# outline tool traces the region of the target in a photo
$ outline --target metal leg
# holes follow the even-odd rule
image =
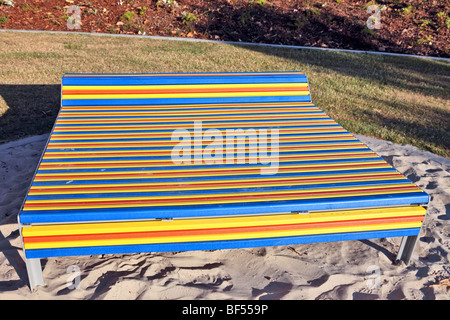
[[[411,257],[414,251],[418,239],[418,235],[416,236],[406,236],[402,238],[402,241],[400,247],[395,263],[398,264],[402,261],[407,265],[408,265],[411,259]]]
[[[40,259],[25,259],[28,276],[30,288],[32,292],[33,291],[35,287],[39,285],[43,286],[44,285],[44,281],[41,264]]]

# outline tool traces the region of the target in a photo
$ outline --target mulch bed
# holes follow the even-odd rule
[[[448,0],[411,1],[401,0],[392,1],[314,0],[156,0],[149,1],[141,0],[14,0],[14,7],[4,4],[0,4],[0,28],[8,29],[50,30],[67,31],[67,20],[73,13],[67,14],[67,8],[72,5],[78,5],[81,13],[81,29],[76,31],[101,33],[138,34],[249,42],[380,51],[444,57],[450,57],[450,13]],[[367,21],[377,22],[371,16],[374,12],[367,12],[369,5],[377,5],[380,10],[381,24],[379,29],[367,28]]]

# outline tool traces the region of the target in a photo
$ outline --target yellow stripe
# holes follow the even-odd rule
[[[38,170],[43,171],[48,170],[67,169],[79,170],[82,169],[98,169],[113,168],[117,169],[136,168],[142,167],[146,165],[157,168],[171,167],[175,164],[174,161],[165,159],[160,161],[156,160],[133,160],[121,161],[119,159],[106,163],[106,161],[93,165],[78,167],[72,167],[71,164],[75,164],[79,162],[62,162],[58,164],[54,163],[47,163],[49,166],[40,166]],[[179,165],[185,165],[196,166],[208,164],[227,164],[228,159],[232,159],[234,164],[251,164],[250,158],[240,157],[227,158],[224,154],[223,158],[214,156],[214,160],[209,161],[206,159],[196,163],[193,159],[186,162],[180,162]],[[280,155],[277,161],[281,165],[287,162],[292,162],[292,155]],[[369,158],[378,159],[378,155],[369,154],[365,155],[357,156],[352,156],[353,159],[360,159]],[[307,157],[298,157],[294,160],[298,162],[312,160],[317,160],[317,158]],[[322,158],[319,160],[339,160],[343,157],[327,157],[326,158]],[[257,169],[267,168],[267,165],[261,165]],[[79,174],[75,172],[73,173],[67,173],[67,175],[75,175]],[[254,157],[253,161],[258,161],[258,159]],[[191,153],[195,155],[200,153]],[[122,163],[119,165],[116,163],[118,162]],[[189,169],[185,171],[193,171]],[[126,164],[122,164],[123,161]]]
[[[71,95],[69,94],[63,95],[62,100],[100,99],[126,99],[169,98],[197,98],[220,97],[243,97],[266,96],[288,96],[309,95],[309,91],[274,91],[270,92],[235,92],[227,93],[229,92],[213,93],[184,93],[176,94],[178,93],[164,94],[108,94],[96,95],[98,94],[90,95]]]
[[[200,201],[185,201],[178,203],[169,201],[174,199],[166,199],[168,202],[137,204],[121,204],[117,203],[108,205],[81,205],[53,206],[46,207],[44,206],[32,208],[25,207],[23,211],[55,210],[78,209],[90,209],[121,208],[142,207],[167,206],[180,206],[191,205],[214,204],[219,204],[259,202],[273,201],[294,200],[334,198],[342,197],[342,193],[338,195],[327,195],[305,196],[301,197],[297,196],[288,196],[288,197],[280,195],[256,199],[251,198],[243,199],[224,199],[212,201],[208,200]],[[379,191],[375,192],[359,192],[355,194],[345,196],[356,196],[379,195],[385,195],[387,191]],[[415,190],[390,190],[389,194],[418,192],[420,189]],[[103,200],[108,201],[109,197]]]
[[[78,194],[101,193],[120,193],[156,191],[172,191],[175,189],[173,187],[169,188],[160,187],[160,188],[136,189],[131,188],[124,190],[85,190],[86,187],[83,184],[83,188],[78,191],[72,191],[74,190],[63,192],[65,191],[49,192],[36,192],[30,191],[28,195],[41,195],[64,194]],[[317,184],[317,182],[290,182],[292,181],[273,183],[260,183],[257,181],[252,183],[258,187],[273,186],[289,186],[312,185]],[[371,177],[369,181],[400,180],[404,178],[399,176],[400,177],[395,177],[387,178],[383,177],[381,178]],[[197,187],[193,186],[191,187],[186,187],[182,188],[183,191],[188,190],[202,190],[213,189],[215,188],[210,186],[204,187]],[[364,182],[368,180],[366,177],[361,179],[350,179],[352,180],[343,179],[338,181],[339,183],[352,182]],[[231,185],[221,185],[219,189],[232,189],[238,187]],[[337,181],[322,181],[321,184],[332,184],[337,183]],[[238,186],[241,187],[245,187],[248,185]],[[100,186],[104,187],[107,185],[102,185]],[[209,183],[207,182],[203,181],[203,183]],[[66,186],[64,187],[70,187],[70,185]]]
[[[282,122],[284,126],[292,126],[293,124],[299,126],[315,126],[319,124],[313,122],[320,122],[320,125],[336,125],[335,120],[310,120],[306,121],[291,119],[276,119],[272,121],[265,121],[261,122],[253,121],[234,122],[230,123],[226,122],[214,123],[210,123],[206,122],[202,123],[202,128],[229,128],[250,127],[255,128],[263,127],[264,129],[268,126]],[[69,123],[66,125],[85,124],[106,124],[98,129],[110,128],[121,128],[125,127],[130,128],[143,127],[148,127],[154,130],[161,128],[165,128],[169,130],[176,129],[192,129],[194,124],[192,121],[192,126],[185,124],[184,126],[179,124],[147,124],[152,122],[151,119],[146,121],[138,122],[128,125],[110,125],[110,122],[106,122],[98,120],[93,122],[86,122],[82,120]],[[93,128],[93,126],[89,126],[85,127],[81,126],[77,126],[78,130],[81,128]],[[302,128],[297,129],[303,133]],[[63,128],[71,128],[69,125]],[[59,123],[57,120],[57,124],[66,124],[64,123]],[[273,130],[273,128],[267,128]]]
[[[81,123],[79,124],[88,123],[107,123],[104,121],[109,121],[113,120],[126,122],[129,121],[137,121],[157,123],[161,122],[166,123],[168,122],[173,123],[183,122],[204,121],[216,121],[218,120],[211,117],[202,117],[197,116],[189,118],[144,118],[140,117],[130,118],[95,119],[97,118],[89,119],[85,118],[81,119],[65,119],[65,117],[58,117],[58,124],[62,124],[69,123],[67,124]],[[297,115],[282,116],[276,117],[273,115],[267,115],[257,118],[253,117],[247,121],[266,120],[270,119],[274,121],[279,120],[285,120],[289,119],[295,121],[303,121],[301,118],[298,118],[299,114]],[[329,119],[329,117],[325,115],[318,115],[316,116],[309,116],[308,120],[304,119],[304,121],[316,121],[320,121],[320,119]],[[235,119],[237,121],[243,119],[245,122],[245,118],[250,116],[227,116],[227,120],[231,121]]]
[[[77,132],[81,130],[92,131],[117,131],[134,129],[135,130],[144,130],[140,128],[147,128],[147,130],[155,130],[154,126],[150,125],[138,125],[139,128],[136,129],[136,124],[132,125],[108,125],[99,127],[93,126],[74,126],[56,127],[52,130],[55,132]],[[335,126],[337,127],[324,128],[328,130],[321,130],[322,128],[316,128],[320,130],[313,130],[310,128],[301,129],[303,128],[297,128],[297,130],[303,134],[307,133],[311,133],[330,132],[331,128],[334,131],[341,132],[348,134],[344,128]],[[279,132],[289,130],[293,130],[288,128],[278,128]]]
[[[373,225],[369,225],[346,227],[335,227],[315,229],[291,230],[256,232],[229,234],[199,235],[191,236],[182,236],[143,238],[121,239],[94,240],[76,241],[47,242],[45,243],[25,243],[25,249],[60,248],[91,246],[131,245],[136,244],[170,243],[185,242],[212,241],[261,238],[282,237],[300,235],[308,235],[332,233],[340,233],[364,231],[369,231],[393,229],[416,228],[421,227],[421,222],[407,222],[403,223],[396,223]]]
[[[39,225],[23,228],[22,233],[23,237],[41,236],[97,234],[155,231],[180,230],[222,228],[273,225],[279,225],[303,223],[310,223],[334,221],[343,221],[363,219],[371,219],[391,217],[420,216],[424,216],[426,212],[425,208],[418,206],[409,206],[407,207],[399,207],[375,209],[362,209],[335,211],[317,212],[309,214],[285,214],[258,216],[236,217],[212,218],[190,219],[184,219],[169,221],[141,221],[98,223],[64,224],[62,225]]]
[[[83,176],[88,175],[85,173],[71,173],[70,175],[64,174],[52,174],[44,174],[43,175],[52,177],[50,178],[41,178],[40,175],[36,175],[35,181],[69,181],[83,180]],[[342,169],[336,168],[331,169],[327,168],[323,168],[317,169],[313,168],[308,170],[295,169],[287,170],[283,170],[283,173],[319,172],[326,171],[337,171]],[[188,177],[201,177],[210,176],[210,173],[198,172],[200,173],[195,172],[193,173],[189,173],[186,175],[180,175],[176,176],[170,175],[159,175],[158,178],[165,178]],[[89,177],[88,180],[106,180],[110,179],[107,172],[102,172],[102,176],[96,177]],[[226,170],[226,172],[215,173],[215,176],[220,176],[235,175],[237,174]],[[138,177],[142,179],[147,178],[151,178],[151,175],[143,175],[146,173],[152,173],[150,171],[137,172],[142,174]],[[392,168],[388,165],[381,165],[376,166],[372,166],[371,168]],[[130,177],[126,176],[123,177],[119,176],[115,176],[114,179],[130,179]],[[360,170],[360,168],[353,169],[351,168],[347,168],[344,170]],[[259,170],[252,173],[255,174],[259,174]],[[124,174],[124,172],[115,172],[118,173]],[[266,168],[265,166],[260,168]],[[250,175],[251,173],[245,173]],[[129,172],[125,173],[128,174]]]
[[[308,106],[316,107],[312,102],[273,102],[269,103],[265,102],[258,103],[245,103],[211,104],[202,104],[188,105],[184,104],[166,105],[135,105],[119,106],[123,110],[136,110],[139,108],[147,108],[150,110],[162,110],[181,109],[185,109],[189,111],[194,111],[198,109],[216,108],[220,108],[220,107],[236,109],[237,108],[248,107],[252,108],[259,107],[265,107],[269,108],[274,107],[285,107]],[[117,106],[112,106],[102,105],[100,106],[63,106],[60,110],[104,110],[117,109]]]
[[[329,166],[346,166],[350,163],[335,163],[333,164],[320,164],[298,165],[291,165],[279,167],[285,172],[289,172],[285,169],[298,169],[305,168],[308,170],[302,170],[297,172],[312,170],[317,167],[321,170],[328,170],[332,171],[334,168],[330,170]],[[156,173],[171,173],[184,172],[188,171],[188,173],[205,173],[205,169],[174,169],[170,170],[156,170],[134,171],[127,171],[126,174],[148,174],[148,175]],[[244,170],[255,169],[249,172],[255,171],[256,173],[260,168],[264,168],[264,166],[259,167],[244,167],[222,168],[214,168],[215,175],[219,174],[216,172],[223,172],[227,173],[233,171],[240,170]],[[387,168],[391,168],[391,166],[383,161],[366,161],[362,162],[352,162],[351,165],[364,164],[377,164],[383,167]],[[49,173],[45,176],[76,176],[91,175],[96,173]],[[114,175],[120,172],[102,172],[101,174],[106,176],[109,175]],[[208,176],[212,175],[208,172],[206,172],[207,177]]]
[[[194,77],[217,76],[231,77],[240,76],[254,76],[258,77],[262,75],[271,75],[275,76],[282,75],[304,75],[304,73],[296,71],[288,72],[278,72],[247,72],[235,73],[231,72],[219,73],[173,73],[151,74],[99,74],[89,75],[79,74],[81,75],[67,74],[63,76],[66,78],[87,78],[100,79],[104,77],[118,77],[116,78],[126,77],[141,78],[145,79],[146,77],[150,78],[154,77],[158,78],[171,77],[175,77],[179,79],[183,79],[185,77]]]
[[[308,138],[311,137],[311,139],[303,139],[307,137],[300,135],[285,136],[283,131],[278,132],[280,133],[279,138],[280,141],[295,139],[300,139],[292,142],[315,142],[323,140],[332,143],[339,143],[331,141],[333,138],[341,140],[348,140],[348,142],[353,141],[359,143],[357,139],[352,136],[347,137],[342,135],[349,135],[345,132],[328,135],[318,135],[308,136]],[[58,135],[53,135],[51,138],[51,144],[53,141],[66,140],[91,140],[104,139],[111,135],[116,135],[121,133],[119,132],[115,133],[107,134],[74,134],[72,139],[72,135],[65,135],[61,137]],[[151,138],[168,138],[172,135],[161,133],[159,134],[155,133],[143,133],[142,136],[136,136],[136,138],[149,138],[149,135]],[[168,142],[166,139],[162,140],[143,140],[147,143],[150,141],[154,144]],[[119,139],[124,137],[114,137],[115,139]],[[201,142],[207,143],[208,141],[203,141]],[[127,134],[134,134],[132,133],[124,133]],[[53,142],[56,143],[62,143],[60,142]]]
[[[151,150],[145,149],[147,150],[120,150],[98,151],[79,151],[75,154],[68,153],[62,152],[53,152],[45,153],[44,158],[48,159],[69,158],[79,158],[85,155],[89,155],[90,158],[95,157],[104,157],[105,154],[113,153],[118,154],[131,155],[137,157],[142,156],[138,154],[134,155],[136,153],[148,153],[146,154],[158,153],[168,151],[167,149],[155,149]],[[349,152],[338,152],[332,153],[326,152],[329,150],[321,150],[324,152],[319,152],[312,154],[303,154],[304,157],[323,156],[344,155],[351,154],[355,153],[353,151]],[[376,155],[373,151],[356,151],[355,152],[368,154]],[[295,150],[288,146],[280,147],[280,151],[283,150]],[[303,155],[295,155],[300,157]],[[94,155],[94,153],[97,154],[99,155]]]
[[[119,86],[64,86],[61,88],[65,91],[92,90],[103,90],[107,91],[112,90],[148,90],[181,89],[207,89],[226,88],[224,89],[233,88],[264,88],[303,87],[308,87],[307,83],[263,83],[259,84],[215,84],[187,85],[183,84],[177,85],[141,85]]]
[[[57,155],[60,155],[64,157],[79,157],[79,155],[90,154],[99,154],[116,153],[121,154],[146,153],[165,152],[171,153],[172,149],[163,148],[165,149],[149,149],[117,150],[105,150],[83,151],[78,151],[75,153],[68,153],[63,151],[49,152],[45,153],[44,157],[53,157]],[[303,148],[313,146],[311,147],[325,146],[327,147],[336,145],[355,144],[362,145],[360,142],[352,137],[336,137],[338,139],[346,141],[341,142],[334,142],[331,137],[330,140],[322,140],[326,143],[313,143],[302,145],[287,145],[283,144],[279,145],[279,150],[306,150]],[[152,148],[173,147],[181,142],[179,141],[175,141],[171,143],[160,145],[168,140],[152,140],[155,142],[159,142]],[[346,152],[328,153],[329,150],[322,148],[322,152],[315,153],[309,155],[323,155],[350,154],[355,152]],[[206,146],[211,145],[211,141],[202,140],[202,146]],[[287,139],[287,142],[294,143],[301,141]],[[369,150],[370,151],[357,151],[358,153],[365,152],[375,154],[374,152]],[[319,142],[315,139],[307,142]],[[284,141],[283,136],[278,140]],[[244,146],[248,149],[248,143]],[[53,142],[59,144],[63,144],[60,142]],[[66,147],[60,146],[63,150]],[[308,140],[300,140],[304,142]],[[89,142],[92,144],[96,142]],[[103,139],[100,136],[99,139]],[[296,139],[295,135],[293,138]]]
[[[254,126],[260,124],[269,124],[283,122],[290,123],[294,123],[301,122],[301,124],[305,126],[309,124],[309,122],[320,122],[320,124],[335,124],[336,122],[330,118],[324,117],[309,120],[293,118],[285,119],[287,118],[279,119],[274,119],[269,117],[264,119],[254,119],[248,120],[244,119],[237,122],[229,122],[228,119],[224,121],[217,122],[210,122],[206,121],[202,123],[202,127],[221,126],[227,126],[225,127],[234,126]],[[109,124],[105,121],[113,120],[122,121],[135,121],[140,120],[145,123],[150,122],[152,127],[165,126],[170,128],[175,124],[170,123],[163,125],[157,124],[153,124],[153,119],[145,118],[138,118],[136,119],[88,119],[93,122],[90,122],[86,119],[72,119],[77,122],[65,123],[70,120],[63,120],[58,119],[57,124],[92,124],[96,123],[101,124]],[[193,129],[195,119],[185,119],[184,122],[190,122],[185,126]],[[271,121],[258,121],[260,120],[273,120]],[[213,119],[212,121],[218,121]]]
[[[156,186],[173,185],[173,182],[159,182],[155,183],[128,183],[106,184],[95,184],[73,185],[68,184],[64,185],[46,185],[34,187],[41,189],[48,189],[71,188],[77,188],[84,189],[84,188],[117,186],[120,187],[147,186]],[[201,181],[190,181],[186,183],[190,185],[207,183],[210,184],[231,183],[236,182],[258,182],[260,179],[254,178],[256,179],[225,179],[221,180]],[[405,179],[401,174],[397,172],[386,171],[382,172],[364,173],[368,180],[379,175],[390,174],[394,174],[398,175],[399,179]],[[353,172],[348,174],[330,175],[322,175],[319,177],[328,178],[340,178],[345,179],[346,177],[355,175]],[[291,180],[300,179],[298,178],[310,179],[318,176],[304,176],[302,177],[286,177],[282,180],[287,182]],[[279,177],[273,178],[262,177],[261,179],[267,180],[274,181],[279,181],[280,179]],[[29,192],[33,192],[32,190]]]
[[[170,159],[158,160],[159,159],[149,160],[127,160],[121,161],[120,158],[112,161],[106,160],[107,161],[71,162],[50,162],[44,164],[70,164],[74,163],[76,164],[80,163],[103,164],[107,165],[119,162],[132,164],[137,161],[148,163],[164,161],[172,163],[174,162]],[[338,153],[323,153],[287,155],[279,155],[279,158],[290,158],[294,156],[300,160],[315,158],[315,156],[324,156],[329,155],[331,160],[336,158],[341,159],[341,157],[333,157],[333,155],[342,155],[355,153],[353,152],[340,152]],[[129,153],[123,152],[125,155],[137,157],[142,156],[142,157],[151,156],[171,156],[172,150],[159,149],[160,150],[147,151],[145,155],[132,155]],[[292,152],[297,151],[328,151],[321,148],[287,148],[279,148],[279,152],[288,151]],[[78,158],[83,156],[79,154],[75,155],[71,154],[67,154],[62,156],[45,156],[44,159],[55,159]],[[368,147],[362,146],[350,146],[346,147],[334,147],[333,149],[339,150],[354,149],[365,149]],[[358,153],[365,153],[374,157],[379,157],[371,151],[358,151]],[[202,150],[193,150],[188,154],[195,155],[203,154]],[[221,159],[224,163],[227,158],[226,152],[223,152],[223,159],[219,157],[214,160]],[[89,154],[89,158],[104,158],[104,155],[93,156]],[[245,157],[232,157],[235,159],[248,159]],[[119,157],[116,155],[112,155],[111,157]],[[359,157],[355,155],[351,159]],[[247,146],[243,151],[247,151]],[[360,157],[367,157],[364,155]],[[322,160],[327,158],[321,158]],[[218,156],[215,152],[214,154]]]
[[[312,155],[296,155],[298,161],[317,160],[317,156],[321,156],[320,160],[328,160],[341,159],[343,158],[336,155],[341,155],[352,154],[350,153],[340,152],[333,154],[327,154],[319,153]],[[84,156],[82,154],[74,155],[69,154],[67,155],[60,154],[53,157],[51,156],[44,156],[44,159],[66,159],[79,158]],[[154,153],[162,153],[160,152],[147,152],[147,154],[141,155],[133,155],[132,153],[120,152],[124,155],[113,155],[107,157],[113,157],[117,158],[129,156],[138,157],[145,157],[153,155],[156,156]],[[372,152],[368,151],[359,151],[359,153],[365,153],[362,155],[352,155],[352,159],[367,158],[380,158]],[[91,158],[104,158],[106,155],[94,155],[86,154]],[[203,154],[200,152],[191,152],[192,155]],[[288,156],[279,156],[282,157],[292,157],[292,155]],[[281,147],[280,152],[285,151]],[[296,150],[290,149],[288,151],[294,151]],[[222,158],[224,163],[226,158]],[[173,163],[172,161],[168,160],[168,162]],[[170,152],[166,155],[170,156]],[[120,159],[115,160],[120,162]],[[165,154],[159,154],[160,156]],[[240,159],[245,159],[244,157]],[[139,161],[138,159],[134,161]],[[41,168],[44,170],[46,168]]]
[[[331,139],[335,138],[345,140],[352,140],[356,142],[360,142],[355,138],[345,133],[339,134],[334,135],[308,136],[312,139],[305,139],[304,140],[305,136],[289,136],[279,135],[279,141],[300,142],[310,142],[325,141],[322,139],[329,139],[327,141],[333,142]],[[57,149],[64,148],[66,145],[69,146],[73,144],[91,144],[100,143],[95,141],[77,142],[60,142],[59,139],[55,139],[52,135],[49,146],[53,144],[57,144],[62,146],[59,148],[50,148],[53,149]],[[140,142],[146,144],[152,144],[167,143],[163,145],[158,145],[158,147],[167,146],[173,146],[174,143],[179,143],[179,141],[168,141],[166,139],[162,140],[140,140],[135,142]],[[111,143],[126,143],[126,141],[109,141],[103,148],[111,148]],[[78,139],[77,138],[73,139],[70,137],[64,137],[60,140],[89,140],[89,138],[82,137]],[[150,133],[151,138],[167,138],[170,136],[164,135],[154,135]],[[98,134],[91,134],[92,140],[102,139],[102,136],[97,138]],[[202,140],[202,143],[208,144],[211,143],[210,141]],[[102,148],[101,146],[96,146],[96,148]],[[141,138],[148,138],[146,135]],[[118,136],[117,139],[121,139]],[[84,148],[82,146],[78,148]]]
[[[288,115],[275,115],[271,114],[257,115],[226,115],[228,121],[241,120],[242,118],[245,122],[247,117],[251,119],[247,121],[256,120],[265,120],[270,119],[277,120],[278,118],[283,119],[303,119],[300,117],[308,116],[309,121],[316,121],[316,119],[329,119],[328,115],[315,114],[297,113],[293,113]],[[167,117],[151,118],[151,122],[180,122],[203,121],[217,121],[217,117],[194,115],[189,117]],[[60,115],[58,119],[59,123],[63,123],[67,121],[73,121],[77,120],[84,121],[96,120],[97,117],[88,116],[81,119],[68,119],[74,117],[73,115]],[[98,119],[98,121],[111,120],[123,121],[134,120],[149,120],[149,118],[143,118],[141,114],[132,118],[122,118],[102,119]],[[99,117],[110,117],[115,116],[114,114],[109,116],[99,115]],[[127,114],[124,116],[134,116],[131,114]],[[221,116],[220,114],[216,116]]]
[[[113,160],[111,161],[87,161],[65,162],[46,162],[40,164],[51,165],[59,165],[82,164],[113,165],[117,164],[118,160]],[[339,166],[352,164],[375,163],[385,164],[381,161],[368,161],[366,162],[337,163],[333,164],[319,164],[299,165],[295,167],[306,167],[329,166]],[[131,165],[136,165],[135,162],[147,163],[160,162],[165,160],[124,160],[119,163],[125,163]],[[252,167],[247,167],[243,168],[214,168],[213,171],[245,170],[254,169]],[[187,171],[191,172],[199,170],[201,171],[205,171],[205,169],[183,169],[178,170],[170,170],[170,172],[181,172]],[[245,160],[245,157],[233,157],[233,160]],[[279,155],[279,158],[288,157],[292,157],[295,155]],[[164,159],[169,163],[173,164],[172,159]],[[349,149],[350,147],[335,148],[338,149]],[[159,170],[157,171],[150,171],[153,173],[163,172]],[[305,151],[315,150],[317,149],[304,149]],[[225,154],[223,159],[225,163],[226,161]],[[286,166],[287,169],[293,166]],[[195,162],[193,158],[190,162]],[[117,166],[117,168],[121,168],[122,166]],[[145,170],[140,172],[146,172]],[[90,168],[88,167],[82,167],[85,168]],[[140,167],[141,165],[137,165]]]
[[[106,141],[108,142],[100,141],[87,141],[67,142],[63,142],[56,140],[51,140],[49,144],[56,145],[67,146],[88,144],[91,145],[99,144],[103,142],[104,143],[111,147],[112,144],[119,143],[126,143],[133,144],[137,143],[146,144],[147,147],[153,145],[156,147],[162,147],[167,146],[172,147],[176,145],[180,144],[180,142],[176,136],[177,140],[169,140],[165,139],[157,140],[149,140],[127,141],[121,141],[119,136],[113,139],[119,139],[119,141]],[[316,147],[319,146],[328,147],[331,145],[348,144],[352,144],[365,145],[357,140],[349,137],[349,140],[344,142],[335,142],[332,140],[327,141],[327,143],[320,143],[304,145],[303,148],[310,146]],[[317,142],[317,139],[306,140],[302,139],[304,136],[278,136],[278,140],[282,142],[289,142],[293,143],[298,142]],[[202,143],[202,145],[210,145],[212,142],[205,138],[198,142],[198,144]],[[268,133],[267,138],[267,143],[269,143],[272,139]],[[281,147],[288,147],[291,145],[281,145]],[[68,140],[79,140],[77,139],[65,138]],[[188,142],[181,141],[185,143],[190,143],[190,135]],[[249,138],[246,135],[241,137],[247,139]],[[140,137],[144,139],[148,137]],[[79,139],[84,141],[84,138]],[[233,139],[239,139],[234,137],[233,137]],[[191,137],[195,138],[196,136]],[[128,137],[124,137],[125,139]]]
[[[276,114],[280,113],[280,110],[274,109],[260,109],[256,110],[252,109],[248,109],[244,110],[209,110],[201,112],[196,110],[182,111],[171,112],[163,111],[139,110],[135,110],[119,111],[115,112],[110,110],[107,112],[89,112],[67,111],[60,112],[59,117],[80,116],[132,116],[137,113],[144,115],[159,116],[157,115],[166,116],[186,116],[209,115],[224,115],[247,114],[253,113],[259,115],[263,115],[276,113]],[[304,108],[300,110],[296,109],[291,111],[281,111],[284,112],[288,112],[291,114],[297,113],[303,115],[317,115],[319,114],[313,111],[319,111],[319,108]]]
[[[216,197],[223,198],[239,196],[251,196],[266,195],[270,197],[295,192],[296,196],[304,193],[317,192],[353,191],[366,190],[367,188],[376,189],[380,189],[388,187],[391,188],[402,187],[412,185],[409,183],[402,183],[398,184],[377,185],[369,186],[355,186],[345,187],[323,188],[296,190],[269,191],[251,192],[227,193],[220,193],[185,195],[179,195],[169,196],[170,195],[159,196],[123,197],[92,198],[80,199],[55,199],[33,200],[27,200],[25,204],[65,203],[80,202],[86,203],[101,201],[107,201],[150,200],[182,200],[188,198],[190,199]]]
[[[310,138],[301,141],[310,142],[314,142],[324,140],[321,138],[327,139],[334,138],[342,140],[353,140],[359,142],[355,137],[347,133],[337,133],[325,135],[311,135],[307,136],[301,135],[283,136],[288,134],[295,133],[294,129],[289,130],[285,129],[283,130],[279,130],[280,138]],[[103,139],[110,136],[115,135],[120,135],[120,131],[116,133],[90,133],[68,134],[63,134],[53,135],[50,140],[81,140],[85,139],[88,140]],[[125,135],[132,137],[139,137],[144,138],[148,137],[157,138],[171,138],[173,131],[166,132],[152,132],[132,133],[122,133]],[[166,140],[152,140],[155,142],[162,142]],[[123,136],[120,136],[116,138],[123,138]]]

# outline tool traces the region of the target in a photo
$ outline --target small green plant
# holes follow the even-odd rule
[[[431,24],[431,21],[426,19],[423,19],[419,21],[418,24],[421,27],[425,27]]]
[[[37,7],[34,7],[33,9],[34,11],[38,11],[41,10]]]
[[[4,16],[3,16],[1,17],[0,18],[0,24],[6,23],[8,21],[8,17]]]
[[[252,0],[248,3],[251,5],[257,5],[264,6],[269,2],[266,0]]]
[[[144,6],[140,9],[139,14],[140,15],[142,16],[145,12],[147,9],[147,8],[148,7]]]
[[[135,12],[131,11],[127,11],[129,12],[126,12],[120,17],[126,19],[127,21],[131,21],[134,20]]]
[[[448,29],[449,27],[450,29],[450,18],[447,18],[445,22],[445,23]]]
[[[362,7],[364,11],[365,10],[368,9],[370,6],[375,5],[376,5],[376,2],[373,0],[370,1]]]
[[[335,0],[337,4],[338,3],[341,3],[343,1],[341,0]]]
[[[443,12],[440,12],[436,13],[436,15],[439,19],[443,19],[445,17],[445,13]]]
[[[413,10],[414,10],[414,7],[412,5],[408,5],[408,6],[403,8],[400,10],[403,15],[411,15]]]
[[[22,7],[23,12],[24,11],[27,11],[31,9],[31,7],[27,4],[26,6]]]
[[[181,18],[184,24],[189,24],[193,21],[197,20],[199,18],[193,14],[189,12],[182,12],[182,18]]]
[[[431,36],[432,35],[427,35],[426,37],[418,39],[416,42],[417,45],[421,45],[426,43],[430,43],[430,45],[432,41]]]

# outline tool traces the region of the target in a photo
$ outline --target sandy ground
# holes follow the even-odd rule
[[[384,300],[413,299],[435,299],[442,300],[450,298],[450,266],[449,262],[450,244],[450,160],[409,146],[397,145],[389,142],[358,136],[365,143],[431,196],[431,202],[411,264],[407,267],[392,265],[401,239],[396,238],[246,249],[92,256],[85,256],[42,259],[46,287],[40,287],[32,294],[29,289],[20,237],[16,221],[19,210],[46,142],[47,134],[0,145],[0,300],[9,299],[222,299],[346,299],[380,299]]]

